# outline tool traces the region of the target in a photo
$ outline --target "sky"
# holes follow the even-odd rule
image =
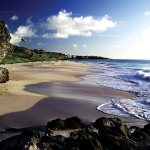
[[[11,38],[11,43],[17,45],[22,46],[22,43],[20,41],[21,38],[25,39],[24,46],[31,49],[43,49],[50,52],[61,52],[65,54],[76,55],[90,55],[106,57],[116,59],[150,59],[150,1],[146,0],[142,1],[143,0],[12,0],[1,0],[0,5],[0,20],[3,20],[10,32]]]

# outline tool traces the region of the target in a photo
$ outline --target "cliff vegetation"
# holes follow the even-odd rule
[[[54,61],[61,60],[62,60],[64,56],[65,55],[61,53],[51,52],[45,52],[44,50],[40,49],[41,50],[35,49],[31,50],[24,47],[14,46],[14,48],[13,52],[7,54],[3,60],[2,59],[1,64],[5,64],[20,63],[28,62],[43,61],[51,61],[56,60]]]

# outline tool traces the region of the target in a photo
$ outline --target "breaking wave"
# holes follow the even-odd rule
[[[133,92],[137,94],[137,98],[133,99],[111,99],[109,103],[103,104],[97,107],[98,110],[108,114],[127,117],[134,117],[140,119],[150,120],[150,61],[134,61],[129,60],[123,61],[109,60],[102,63],[94,63],[95,66],[99,71],[100,80],[98,81],[98,85],[100,85],[119,90],[128,91]]]

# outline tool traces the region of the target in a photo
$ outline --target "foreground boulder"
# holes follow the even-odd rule
[[[107,118],[104,117],[97,119],[93,125],[95,128],[99,129],[99,133],[102,134],[106,134],[111,133],[113,135],[121,135],[127,138],[129,138],[131,134],[130,130],[125,126],[123,121],[121,119],[117,118]]]
[[[47,123],[46,129],[46,133],[50,132],[48,131],[51,130],[56,130],[54,131],[58,130],[62,130],[73,129],[80,129],[84,127],[85,127],[86,124],[80,119],[77,117],[70,117],[72,118],[68,118],[65,120],[60,119],[60,118],[53,120],[52,121]]]
[[[123,121],[121,119],[117,118],[107,118],[103,117],[98,119],[97,119],[93,125],[94,127],[99,128],[102,126],[115,127],[119,124],[123,124]]]
[[[65,121],[65,128],[68,129],[80,129],[84,127],[85,127],[86,124],[80,119],[77,117],[70,117],[72,118],[67,118]]]
[[[117,118],[101,118],[97,119],[93,125],[87,125],[78,118],[77,117],[74,117],[63,120],[59,118],[48,123],[46,129],[47,134],[45,135],[42,133],[31,131],[26,131],[21,134],[2,141],[0,143],[0,150],[146,150],[150,149],[150,143],[149,124],[144,127],[145,128],[140,128],[135,126],[130,128],[135,130],[134,131],[134,132],[129,134],[130,129],[125,126],[122,120],[121,120]],[[65,136],[55,134],[56,131],[51,130],[54,129],[54,130],[63,129],[74,129],[76,126],[79,130],[74,130],[70,133],[70,137],[63,137]],[[79,126],[82,128],[78,128]],[[56,129],[55,127],[56,124]]]
[[[65,125],[64,120],[63,120],[59,118],[55,120],[51,120],[53,121],[47,123],[46,130],[50,129],[51,130],[56,130],[54,131],[59,130],[64,130],[65,129]]]
[[[67,149],[82,150],[103,150],[101,143],[96,138],[92,136],[84,130],[80,130],[76,133],[73,133],[73,131],[70,135],[70,137],[66,143],[67,143],[66,146],[67,144]]]
[[[37,132],[36,134],[35,132],[28,130],[30,131],[23,132],[22,134],[18,135],[15,136],[7,139],[8,140],[3,140],[0,144],[0,150],[24,150],[27,149],[25,150],[29,149],[27,150],[35,149],[35,150],[37,149],[37,145],[36,144],[40,141],[41,137],[42,137],[40,133]]]
[[[145,132],[150,134],[150,124],[148,124],[144,126],[144,130]]]
[[[9,79],[9,74],[8,69],[0,67],[0,83],[6,83]]]

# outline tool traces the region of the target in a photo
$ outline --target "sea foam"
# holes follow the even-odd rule
[[[127,91],[136,93],[137,94],[137,98],[133,99],[111,99],[109,103],[103,104],[97,107],[98,110],[108,114],[127,117],[134,117],[139,119],[143,119],[150,120],[150,71],[147,69],[150,69],[150,61],[125,61],[123,62],[119,61],[110,60],[100,63],[93,63],[93,64],[97,70],[99,70],[98,76],[99,75],[100,76],[100,80],[96,83],[99,85],[105,86],[111,88],[119,90]],[[147,70],[144,69],[146,68]]]
[[[114,115],[126,117],[135,117],[139,119],[143,119],[150,120],[150,107],[149,102],[148,104],[146,100],[140,100],[142,99],[137,100],[136,98],[136,100],[130,99],[122,99],[120,100],[114,99],[110,102],[105,104],[103,104],[97,107],[98,110],[112,115],[112,114]]]

